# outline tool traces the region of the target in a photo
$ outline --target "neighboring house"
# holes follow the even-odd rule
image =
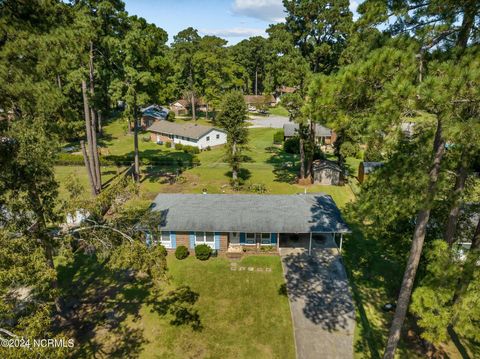
[[[297,88],[295,87],[281,86],[276,89],[274,96],[277,104],[281,101],[281,97],[285,94],[292,93],[296,92]]]
[[[258,109],[262,107],[271,107],[276,105],[276,101],[273,95],[244,95],[244,99],[249,109],[250,110],[254,110]]]
[[[187,100],[183,99],[179,99],[170,105],[170,109],[175,113],[175,116],[181,116],[188,115],[189,109],[188,111],[189,106],[189,102]]]
[[[152,210],[162,212],[161,221],[159,225],[160,233],[158,241],[167,248],[172,250],[182,245],[192,250],[196,245],[205,244],[220,252],[238,252],[242,250],[259,249],[263,246],[268,246],[272,249],[278,249],[285,246],[292,247],[290,235],[296,236],[303,235],[310,236],[310,244],[306,247],[311,248],[312,235],[334,236],[338,234],[349,233],[349,229],[343,220],[337,207],[331,196],[322,193],[314,194],[280,195],[226,194],[158,194],[152,206]],[[303,243],[298,242],[298,247]]]
[[[336,162],[327,160],[318,160],[314,161],[312,166],[314,183],[324,185],[334,185],[339,186],[344,185],[344,172],[340,165]]]
[[[361,162],[359,166],[358,175],[358,180],[361,184],[362,183],[366,180],[369,174],[379,167],[383,166],[383,162]]]
[[[331,145],[335,142],[337,137],[334,131],[326,127],[316,123],[315,128],[315,132],[316,142],[323,145]],[[295,123],[287,123],[283,125],[284,133],[284,141],[295,136],[298,135],[299,125]]]
[[[150,126],[156,121],[166,120],[168,116],[169,112],[169,110],[168,109],[161,106],[155,105],[151,105],[142,109],[141,108],[142,115],[141,122],[141,126],[144,130],[145,129]]]
[[[151,140],[155,142],[169,142],[198,147],[200,149],[204,149],[208,147],[212,147],[224,144],[227,142],[227,134],[222,130],[217,128],[187,123],[182,124],[166,121],[157,121],[146,130],[151,132]]]

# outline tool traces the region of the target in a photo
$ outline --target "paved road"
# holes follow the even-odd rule
[[[289,122],[289,121],[288,117],[272,115],[270,115],[266,117],[264,116],[251,116],[249,122],[253,125],[249,127],[251,128],[283,128],[284,124]]]
[[[349,359],[353,358],[353,340],[355,324],[354,306],[348,285],[346,273],[335,248],[322,248],[318,245],[312,249],[312,256],[304,249],[281,249],[282,262],[291,309],[296,347],[297,359]]]

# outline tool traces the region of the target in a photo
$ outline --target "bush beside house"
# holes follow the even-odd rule
[[[178,246],[175,251],[175,257],[180,260],[187,258],[189,254],[188,248],[186,246],[180,245],[182,246]]]
[[[205,244],[202,244],[195,246],[195,252],[196,258],[203,261],[204,260],[208,260],[210,257],[212,253],[212,249],[207,245]]]

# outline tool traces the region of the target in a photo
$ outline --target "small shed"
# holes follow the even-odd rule
[[[369,174],[379,167],[383,166],[383,162],[361,162],[359,166],[358,175],[358,180],[361,184],[362,183],[366,180]]]
[[[345,178],[343,170],[340,165],[336,162],[323,159],[325,160],[317,160],[313,162],[312,170],[313,172],[313,179],[315,184],[340,186],[345,184]]]

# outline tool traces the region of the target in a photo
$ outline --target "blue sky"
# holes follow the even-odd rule
[[[154,23],[168,32],[170,44],[173,39],[173,35],[190,26],[196,28],[203,35],[215,35],[226,39],[230,44],[234,44],[246,38],[259,35],[264,37],[265,31],[269,24],[283,21],[285,15],[283,11],[282,0],[125,0],[126,8],[130,15],[136,15],[144,18],[149,22]],[[351,0],[351,10],[355,10],[357,6],[357,1]]]

